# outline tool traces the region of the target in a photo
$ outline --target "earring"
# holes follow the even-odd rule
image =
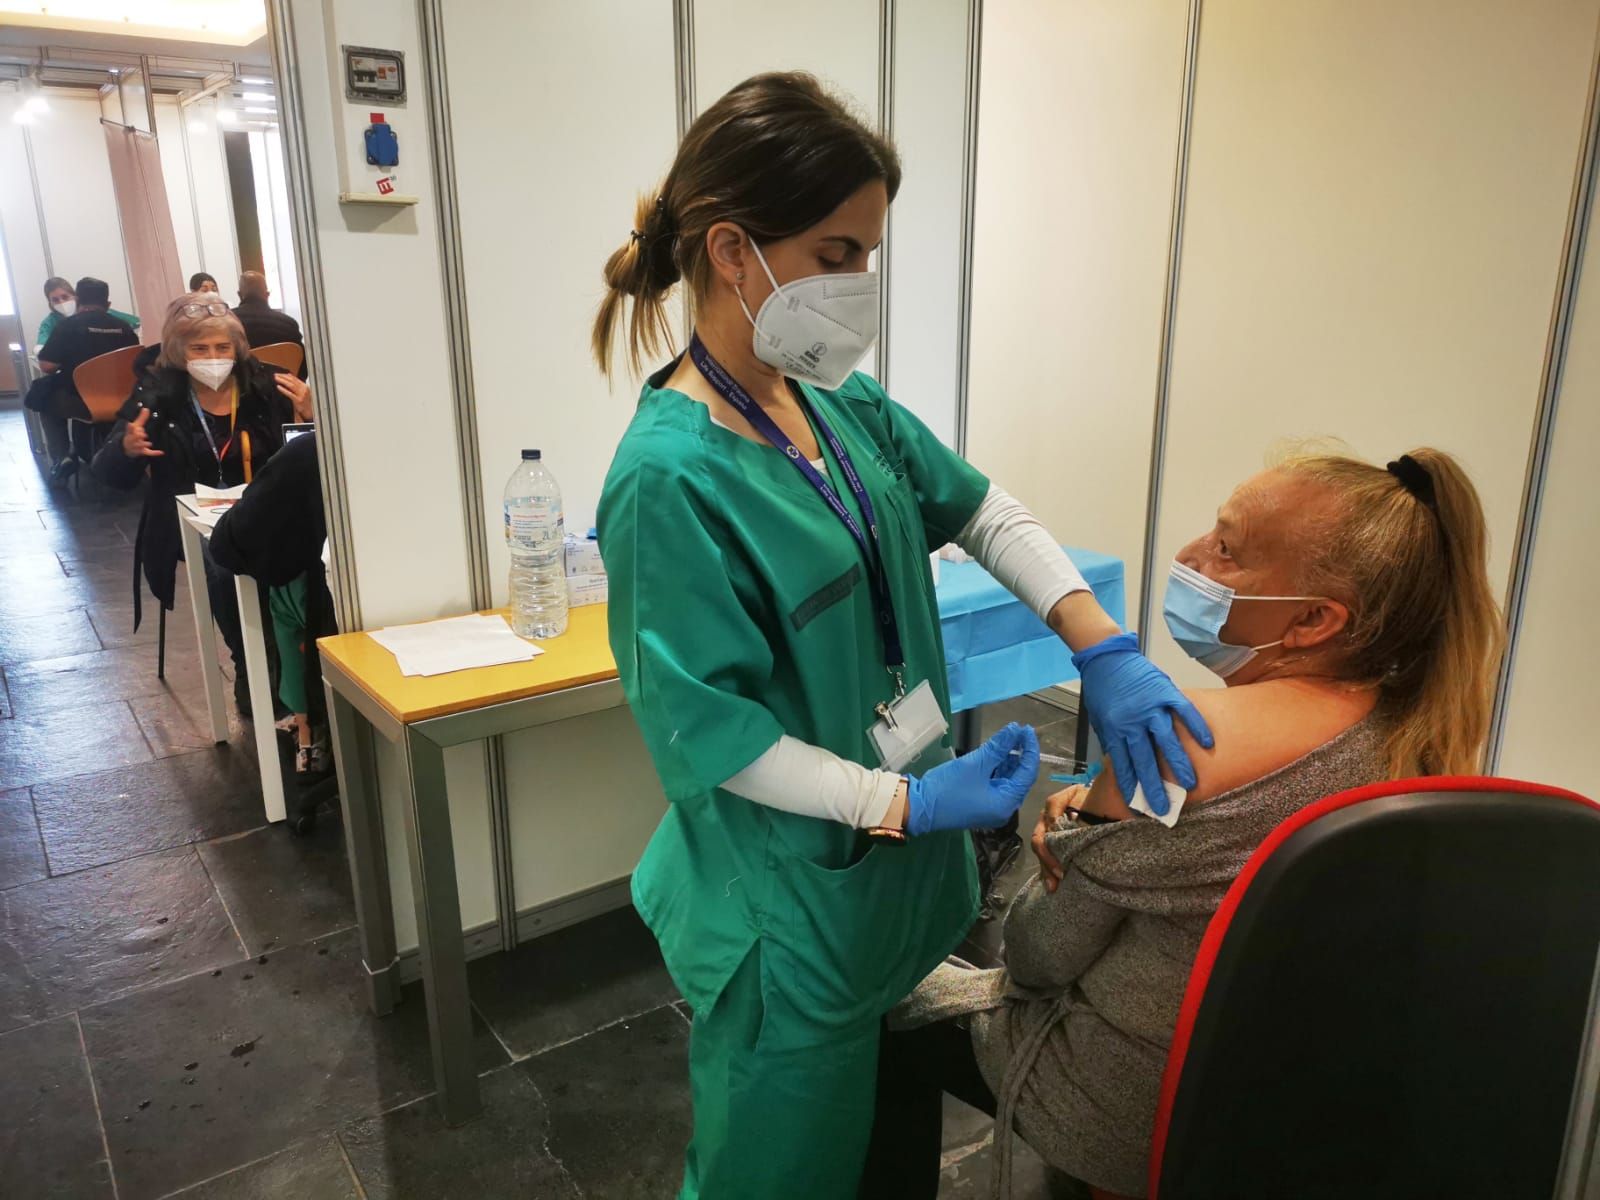
[[[745,279],[745,272],[740,271],[736,273],[736,283],[742,283]]]

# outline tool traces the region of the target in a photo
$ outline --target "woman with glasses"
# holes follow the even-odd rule
[[[135,546],[134,611],[136,628],[141,617],[140,567],[153,595],[167,610],[173,608],[176,565],[182,555],[175,496],[193,493],[197,484],[223,488],[245,484],[284,443],[283,425],[313,420],[310,388],[304,381],[252,358],[240,322],[214,293],[190,292],[168,306],[159,350],[142,370],[110,436],[92,463],[95,476],[110,487],[131,490],[148,471],[150,480]],[[237,602],[231,574],[213,564],[207,551],[206,574],[213,615],[235,662],[235,699],[242,717],[251,717]]]

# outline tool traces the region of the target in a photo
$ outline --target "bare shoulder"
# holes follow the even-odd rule
[[[1180,721],[1176,723],[1178,736],[1196,772],[1197,786],[1190,792],[1186,804],[1204,803],[1284,767],[1341,734],[1362,720],[1373,708],[1372,694],[1333,688],[1297,680],[1278,680],[1227,688],[1185,689],[1185,693],[1212,731],[1214,746],[1208,750],[1195,741]],[[1107,770],[1094,781],[1094,811],[1121,816],[1128,813],[1111,771]],[[1171,776],[1164,763],[1163,774]]]

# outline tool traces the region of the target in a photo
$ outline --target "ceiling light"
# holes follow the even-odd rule
[[[276,109],[272,107],[254,106],[245,106],[243,112],[250,114],[263,114],[276,116]]]
[[[264,101],[270,103],[275,102],[275,97],[272,93],[256,92],[245,92],[241,94],[241,98],[246,101],[260,102]]]
[[[246,85],[259,86],[269,85],[273,81],[269,78],[240,76],[239,82]]]
[[[33,123],[34,115],[30,110],[25,107],[19,107],[13,112],[12,117],[13,122],[22,125],[29,125]]]
[[[41,95],[36,94],[26,99],[25,106],[27,111],[33,114],[39,114],[47,111],[49,107],[48,101]]]

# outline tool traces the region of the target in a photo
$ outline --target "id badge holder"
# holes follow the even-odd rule
[[[899,773],[943,737],[949,727],[929,682],[924,680],[903,697],[877,706],[881,718],[867,731],[886,771]]]

